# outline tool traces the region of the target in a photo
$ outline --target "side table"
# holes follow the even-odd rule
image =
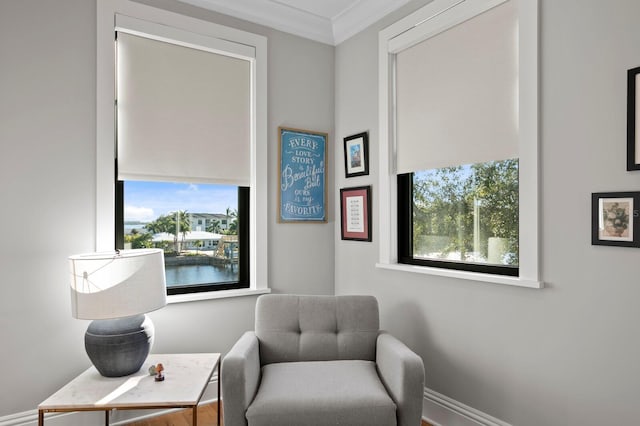
[[[220,367],[220,353],[201,353],[197,354],[151,354],[139,372],[129,376],[114,378],[104,377],[92,366],[40,404],[38,408],[38,426],[44,426],[44,414],[50,412],[105,411],[105,425],[109,425],[109,414],[111,410],[159,409],[164,408],[192,408],[192,425],[197,426],[197,407],[215,369]],[[164,367],[165,381],[156,382],[154,376],[148,375],[148,368],[161,362]],[[220,377],[218,377],[218,403],[217,424],[220,426],[221,397],[220,392]]]

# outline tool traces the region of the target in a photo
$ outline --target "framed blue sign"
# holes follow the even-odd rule
[[[326,181],[327,157],[327,134],[283,127],[279,127],[279,212],[278,221],[282,223],[293,222],[327,222],[327,209],[326,205],[327,193]]]

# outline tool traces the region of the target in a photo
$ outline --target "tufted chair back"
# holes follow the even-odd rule
[[[262,295],[256,302],[255,332],[258,339],[261,365],[282,362],[340,360],[362,360],[375,361],[376,351],[376,340],[379,333],[379,314],[377,300],[371,296],[317,296],[277,295]]]

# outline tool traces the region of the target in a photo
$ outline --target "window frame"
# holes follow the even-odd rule
[[[115,34],[118,29],[116,15],[143,21],[157,27],[164,27],[170,32],[174,30],[184,31],[218,39],[223,43],[230,42],[254,49],[252,81],[251,175],[250,182],[248,236],[250,242],[249,265],[249,288],[171,296],[167,299],[170,303],[195,300],[212,299],[249,294],[269,293],[267,259],[267,99],[267,41],[266,37],[126,0],[111,0],[97,3],[96,88],[96,218],[95,251],[109,251],[115,248],[116,177],[114,164],[116,148],[115,117]]]
[[[401,271],[533,288],[544,288],[544,283],[540,280],[539,263],[538,121],[538,0],[513,0],[518,8],[519,92],[518,110],[520,139],[518,143],[519,153],[519,245],[520,251],[518,276],[513,277],[488,273],[400,263],[398,248],[402,238],[398,229],[400,218],[407,215],[407,211],[398,211],[398,175],[395,166],[396,143],[395,136],[395,54],[417,43],[454,25],[459,24],[507,0],[481,0],[462,2],[458,0],[436,0],[379,32],[378,44],[379,100],[379,195],[378,199],[380,244],[377,267]]]

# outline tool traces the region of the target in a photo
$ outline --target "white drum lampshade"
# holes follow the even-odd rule
[[[72,314],[77,319],[109,319],[125,317],[154,311],[166,305],[166,289],[163,252],[161,249],[134,249],[100,253],[79,254],[70,257],[71,276]]]

